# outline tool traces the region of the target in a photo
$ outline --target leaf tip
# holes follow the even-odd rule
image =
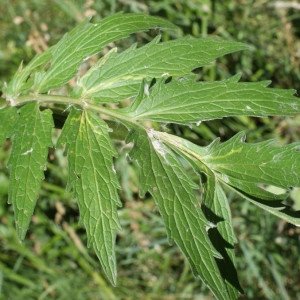
[[[16,230],[18,238],[20,243],[22,243],[25,238],[28,228],[28,226],[23,226],[19,225],[19,221],[17,219],[15,222],[16,226]]]
[[[241,78],[242,74],[243,73],[238,72],[240,73],[235,74],[235,75],[228,79],[227,80],[228,83],[238,83]]]
[[[117,286],[117,275],[116,266],[116,262],[115,258],[111,256],[109,259],[110,261],[108,265],[106,266],[103,265],[103,269],[110,283],[115,287]]]

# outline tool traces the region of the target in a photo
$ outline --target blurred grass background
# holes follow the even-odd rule
[[[194,278],[187,263],[176,246],[168,244],[162,221],[151,198],[140,199],[138,195],[138,177],[135,167],[126,161],[127,150],[122,141],[116,141],[119,156],[115,163],[123,190],[119,193],[124,207],[118,211],[123,231],[118,233],[116,249],[118,262],[118,285],[115,289],[107,282],[94,251],[86,247],[87,238],[83,228],[78,227],[79,212],[76,201],[64,191],[67,178],[66,160],[61,149],[50,149],[46,176],[26,240],[21,244],[16,237],[12,207],[7,204],[8,170],[5,166],[10,152],[10,144],[8,140],[0,151],[0,299],[146,299],[215,299],[198,278]],[[82,0],[76,1],[64,0],[0,0],[0,86],[11,79],[22,59],[26,65],[36,53],[40,53],[55,43],[68,31],[88,16],[93,16],[93,23],[117,11],[132,12],[146,12],[166,18],[181,28],[176,32],[163,31],[163,41],[189,35],[200,37],[216,35],[224,39],[239,41],[251,45],[251,50],[233,54],[217,60],[215,64],[196,70],[200,80],[220,80],[228,78],[238,72],[242,73],[242,81],[272,80],[271,87],[282,88],[293,88],[300,92],[300,5],[295,2],[262,0],[254,1],[165,0],[161,1],[109,0]],[[300,230],[244,201],[231,193],[227,194],[231,205],[234,225],[239,242],[236,248],[238,273],[245,292],[241,299],[300,299]],[[170,130],[201,145],[206,145],[219,135],[224,142],[240,130],[246,131],[248,142],[256,142],[274,137],[282,144],[299,141],[300,115],[292,118],[277,117],[266,119],[258,119],[245,117],[231,118],[203,123],[190,128],[174,125],[170,126]],[[141,46],[151,40],[156,32],[137,34],[117,43],[120,51],[136,40]],[[294,190],[289,200],[295,209],[299,209],[299,190]],[[57,139],[57,131],[53,132],[53,138]]]

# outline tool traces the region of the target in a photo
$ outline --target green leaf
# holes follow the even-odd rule
[[[95,64],[78,82],[72,94],[73,97],[88,99],[92,99],[98,102],[114,102],[131,97],[137,94],[142,79],[146,78],[150,80],[155,77],[168,76],[182,76],[187,74],[197,67],[203,66],[209,64],[218,57],[240,50],[247,49],[246,45],[239,43],[218,40],[214,38],[197,39],[185,38],[162,43],[159,43],[160,35],[150,43],[136,50],[136,44],[120,54],[117,54],[117,48],[112,49],[109,53]]]
[[[27,67],[21,66],[6,89],[6,97],[11,106],[21,106],[19,113],[0,98],[0,143],[8,137],[12,137],[13,147],[9,163],[11,174],[9,190],[9,200],[15,211],[18,236],[22,240],[26,233],[37,199],[45,167],[48,147],[52,146],[51,133],[53,122],[50,110],[40,111],[38,103],[51,102],[68,105],[69,115],[61,113],[61,107],[52,106],[58,126],[64,125],[58,143],[65,143],[69,164],[69,177],[67,189],[71,189],[78,200],[80,212],[80,222],[87,230],[88,246],[93,246],[105,272],[112,284],[116,285],[116,261],[114,249],[117,231],[120,227],[116,208],[121,205],[118,195],[119,185],[112,161],[117,155],[109,137],[121,139],[130,130],[127,142],[133,141],[134,146],[130,154],[140,170],[141,194],[149,192],[155,200],[166,226],[169,241],[177,244],[188,260],[195,275],[199,275],[218,299],[235,300],[242,291],[236,274],[234,250],[235,239],[230,210],[223,187],[228,187],[259,207],[300,227],[300,211],[292,211],[284,202],[289,193],[275,195],[265,188],[274,186],[289,190],[291,186],[300,187],[299,166],[299,144],[278,147],[271,141],[254,144],[245,144],[243,132],[221,145],[217,139],[207,147],[200,147],[176,136],[146,128],[149,123],[144,121],[171,122],[186,125],[212,119],[234,116],[255,116],[290,115],[299,112],[299,100],[293,96],[294,90],[282,90],[266,88],[270,82],[248,83],[239,83],[240,74],[221,82],[197,82],[193,69],[210,63],[219,56],[248,48],[240,43],[219,41],[215,38],[201,39],[184,38],[159,44],[160,36],[140,49],[136,44],[118,55],[116,47],[96,63],[77,83],[70,96],[45,94],[53,89],[60,88],[76,75],[81,63],[92,55],[99,53],[105,45],[139,31],[157,27],[174,28],[175,26],[161,19],[143,14],[124,14],[120,13],[109,17],[96,24],[91,24],[87,20],[65,35],[58,44],[35,58]],[[198,187],[189,177],[178,159],[177,154],[188,161],[200,179],[200,193],[195,191]],[[132,103],[125,109],[113,109],[96,103],[116,102],[136,96]],[[115,129],[113,135],[107,125],[100,117],[102,113],[111,118],[108,124]]]
[[[219,82],[195,82],[193,78],[187,77],[165,84],[164,80],[161,80],[148,91],[142,95],[139,95],[131,105],[123,110],[123,113],[135,120],[151,120],[161,122],[171,122],[180,124],[197,123],[207,120],[232,116],[253,116],[262,117],[278,115],[290,115],[299,112],[300,108],[300,104],[299,99],[293,96],[295,90],[285,90],[265,88],[271,82],[245,83],[238,83],[240,75],[236,75],[228,80]],[[144,87],[149,84],[143,82]]]
[[[240,285],[239,282],[235,265],[235,261],[234,244],[237,243],[232,224],[232,219],[230,210],[226,195],[225,194],[217,179],[211,171],[207,170],[205,175],[206,179],[204,186],[205,189],[204,194],[204,198],[202,204],[202,209],[206,217],[209,221],[215,223],[216,227],[211,229],[208,233],[213,245],[221,254],[223,258],[222,260],[216,260],[220,271],[225,282],[228,293],[230,295],[230,299],[237,299],[238,295],[238,292],[243,293],[243,290]]]
[[[10,136],[10,133],[13,128],[14,128],[17,118],[18,117],[16,108],[8,106],[7,107],[1,108],[0,109],[1,130],[0,133],[0,145],[1,145],[5,142],[6,138]]]
[[[23,68],[23,64],[22,62],[18,70],[11,81],[9,83],[7,87],[6,94],[7,99],[12,102],[13,105],[14,103],[14,98],[18,96],[23,90],[23,89],[27,87],[26,80],[27,82],[28,78],[33,71],[35,69],[40,66],[45,66],[51,59],[51,54],[52,48],[49,48],[41,54],[37,54],[27,66]]]
[[[300,181],[299,173],[300,163],[300,153],[299,151],[300,143],[295,143],[283,146],[276,146],[273,140],[266,141],[254,144],[245,143],[245,136],[242,131],[227,141],[220,144],[219,139],[215,140],[212,144],[206,147],[200,147],[178,137],[174,137],[162,132],[158,135],[173,148],[179,149],[180,153],[185,156],[191,157],[195,160],[201,162],[203,170],[207,168],[213,172],[220,182],[228,186],[242,196],[253,203],[275,215],[295,225],[300,226],[300,211],[292,211],[290,207],[282,203],[282,200],[286,199],[287,193],[276,195],[263,189],[264,186],[272,185],[285,189],[292,187],[300,187]]]
[[[24,240],[35,206],[41,185],[41,182],[44,178],[44,173],[48,152],[48,147],[52,147],[51,134],[53,123],[51,110],[47,109],[41,112],[37,103],[32,102],[22,107],[19,112],[20,114],[17,120],[18,125],[14,127],[11,135],[13,144],[12,152],[8,164],[10,171],[10,178],[8,196],[8,202],[13,204],[15,215],[17,232],[20,240]]]
[[[73,189],[74,195],[78,200],[80,212],[80,224],[84,225],[87,231],[88,237],[88,246],[94,245],[96,253],[107,276],[114,286],[116,284],[116,261],[114,249],[116,236],[116,232],[120,227],[117,212],[117,206],[121,206],[117,191],[119,184],[114,169],[112,157],[118,155],[113,148],[108,133],[108,128],[105,122],[97,115],[91,112],[72,109],[64,126],[60,137],[57,143],[66,143],[69,165],[69,179],[67,189]]]
[[[256,205],[260,208],[265,210],[274,215],[286,221],[299,227],[300,225],[300,211],[293,211],[290,206],[283,204],[281,201],[277,200],[271,201],[273,200],[262,200],[246,193],[238,189],[238,187],[228,185],[229,187],[241,196],[247,200]]]
[[[230,210],[226,196],[220,185],[218,178],[212,170],[211,170],[198,159],[197,155],[193,155],[193,150],[197,151],[199,147],[189,142],[177,137],[175,139],[171,136],[165,133],[164,136],[169,138],[167,142],[171,141],[176,144],[177,148],[173,144],[169,144],[176,152],[187,160],[193,168],[195,172],[199,174],[201,179],[201,183],[203,197],[201,205],[205,217],[212,223],[217,225],[208,231],[209,237],[213,245],[222,256],[222,260],[215,259],[231,299],[236,299],[238,296],[238,292],[243,293],[243,290],[239,283],[235,265],[235,261],[234,244],[237,243],[232,224],[232,219]],[[179,142],[182,142],[184,147],[180,149]]]
[[[276,146],[274,140],[271,140],[253,144],[245,143],[245,134],[242,131],[226,142],[220,144],[216,142],[209,146],[207,155],[203,156],[201,159],[208,167],[219,173],[227,175],[223,177],[219,176],[225,182],[230,184],[230,177],[239,180],[259,185],[274,185],[286,189],[300,186],[300,177],[298,176],[300,167],[300,143],[296,143],[283,146]]]
[[[168,28],[177,28],[174,25],[162,19],[144,14],[125,14],[119,13],[108,17],[95,24],[91,24],[87,20],[79,25],[61,39],[52,51],[52,60],[50,68],[44,73],[39,73],[35,81],[35,92],[40,93],[48,91],[60,87],[74,77],[79,67],[83,60],[101,51],[104,46],[116,40],[124,38],[133,33],[146,30],[152,28],[157,28],[161,27]]]
[[[197,186],[187,176],[185,171],[175,155],[171,150],[158,140],[152,136],[152,131],[148,131],[148,135],[144,132],[132,131],[128,137],[127,142],[133,141],[134,147],[130,153],[130,156],[140,169],[140,193],[142,195],[149,191],[155,200],[164,221],[167,231],[170,243],[175,241],[188,260],[195,275],[199,275],[201,278],[219,299],[230,299],[227,290],[216,263],[215,258],[221,259],[220,255],[213,247],[208,237],[207,232],[214,225],[206,220],[193,191]]]

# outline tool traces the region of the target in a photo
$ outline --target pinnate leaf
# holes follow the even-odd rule
[[[119,39],[127,37],[130,34],[152,28],[177,28],[174,25],[162,19],[144,14],[125,14],[119,13],[108,17],[95,24],[91,24],[87,20],[79,25],[61,39],[52,51],[52,60],[50,68],[46,72],[37,74],[35,82],[35,91],[39,93],[45,92],[60,87],[74,77],[79,67],[83,60],[101,51],[104,46]]]
[[[175,155],[171,150],[158,140],[151,136],[151,131],[147,134],[144,132],[132,131],[128,137],[127,141],[133,141],[134,147],[130,153],[130,156],[136,163],[140,169],[140,194],[142,195],[149,191],[155,200],[157,204],[165,224],[170,242],[175,241],[188,260],[192,268],[194,274],[199,276],[208,286],[219,299],[229,299],[227,290],[216,263],[215,258],[221,259],[220,255],[213,247],[208,237],[207,232],[213,225],[205,219],[204,215],[193,191],[197,186],[187,176],[185,171]]]
[[[107,276],[114,286],[116,283],[116,261],[114,249],[116,236],[116,232],[120,227],[117,214],[117,206],[121,206],[117,191],[119,187],[113,165],[112,157],[117,155],[111,144],[106,123],[94,113],[89,111],[72,109],[64,126],[60,137],[58,143],[66,143],[69,166],[69,174],[68,189],[73,189],[74,195],[78,200],[80,212],[80,223],[84,225],[87,231],[88,237],[88,246],[93,245],[96,253]]]
[[[69,177],[67,189],[72,189],[79,203],[80,221],[86,228],[88,237],[88,246],[93,245],[105,272],[112,284],[116,285],[116,260],[114,251],[116,231],[120,229],[116,207],[121,206],[117,191],[119,187],[112,160],[118,155],[111,144],[108,125],[92,110],[107,114],[123,124],[121,136],[126,128],[131,130],[126,140],[135,144],[130,155],[140,170],[140,195],[149,192],[155,200],[164,221],[170,242],[175,242],[187,258],[195,275],[199,275],[218,299],[236,299],[241,291],[235,268],[234,245],[236,241],[234,234],[229,206],[223,188],[227,186],[252,203],[300,227],[300,211],[294,212],[282,202],[288,195],[289,187],[300,187],[299,171],[300,163],[299,143],[278,147],[271,141],[254,144],[245,143],[244,133],[240,133],[221,145],[218,139],[207,147],[200,147],[184,139],[144,127],[145,120],[176,123],[185,125],[218,118],[243,115],[261,117],[277,115],[290,115],[299,112],[299,99],[293,96],[294,90],[267,89],[269,82],[239,83],[240,74],[222,82],[197,82],[192,70],[210,63],[219,56],[248,48],[240,43],[220,41],[214,38],[204,39],[185,38],[160,44],[158,37],[144,47],[138,48],[136,44],[118,55],[116,47],[96,63],[83,77],[78,79],[70,97],[55,95],[40,95],[65,84],[74,77],[82,62],[102,50],[105,45],[139,31],[157,27],[174,28],[175,26],[164,20],[143,14],[124,14],[120,13],[111,16],[96,24],[91,24],[87,20],[65,35],[58,44],[35,58],[25,67],[21,66],[6,89],[6,97],[12,106],[18,106],[33,100],[83,105],[83,109],[73,106],[65,123],[58,143],[65,143],[69,164]],[[12,137],[13,149],[8,163],[11,173],[9,192],[9,203],[13,203],[19,240],[24,238],[36,203],[45,167],[48,147],[52,146],[51,131],[53,123],[50,109],[40,111],[38,103],[25,104],[19,111],[2,103],[0,98],[0,144],[8,137]],[[199,188],[187,175],[175,152],[187,160],[201,179],[201,197],[193,191]],[[124,109],[111,109],[92,102],[115,102],[136,96],[132,103]],[[269,185],[283,188],[288,192],[276,195],[264,189]],[[33,91],[35,95],[20,95]],[[43,71],[36,72],[37,67]],[[120,134],[111,136],[119,138]]]
[[[13,146],[11,155],[9,159],[8,165],[10,169],[9,195],[8,202],[13,204],[15,215],[17,232],[20,240],[24,239],[27,230],[35,207],[41,185],[41,182],[44,178],[44,173],[48,152],[48,147],[52,147],[51,132],[53,125],[52,114],[51,110],[47,109],[41,112],[37,103],[32,102],[20,108],[19,115],[17,120],[18,126],[15,126],[11,134],[12,138]]]
[[[243,83],[238,82],[240,75],[236,75],[228,80],[217,82],[195,82],[193,77],[188,77],[173,81],[167,84],[162,79],[147,93],[138,96],[132,104],[123,111],[126,115],[137,120],[150,120],[162,122],[169,122],[181,124],[197,123],[201,121],[232,116],[237,116],[244,115],[261,117],[279,115],[289,115],[297,113],[300,108],[300,103],[299,99],[293,96],[295,90],[284,90],[265,88],[271,82]],[[149,83],[142,82],[144,86]]]
[[[140,83],[143,78],[150,80],[155,77],[168,76],[182,76],[188,74],[194,69],[211,63],[218,57],[239,50],[247,49],[246,45],[240,43],[225,41],[221,41],[215,38],[206,38],[198,39],[184,38],[162,43],[159,43],[160,35],[150,43],[140,48],[136,49],[136,44],[120,54],[117,54],[117,48],[113,49],[104,57],[95,64],[78,82],[72,94],[73,97],[88,99],[92,99],[98,102],[116,102],[136,95],[139,89]]]

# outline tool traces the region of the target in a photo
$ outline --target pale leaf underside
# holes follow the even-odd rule
[[[105,122],[95,114],[91,112],[72,109],[70,114],[64,126],[58,143],[66,143],[69,165],[69,175],[68,188],[73,188],[74,194],[78,201],[80,212],[80,223],[84,225],[88,234],[88,246],[93,245],[105,272],[112,284],[116,285],[116,261],[114,249],[116,234],[116,230],[121,229],[119,224],[116,207],[121,205],[118,195],[117,190],[119,186],[114,170],[112,158],[117,154],[112,147],[108,132],[108,128]]]

